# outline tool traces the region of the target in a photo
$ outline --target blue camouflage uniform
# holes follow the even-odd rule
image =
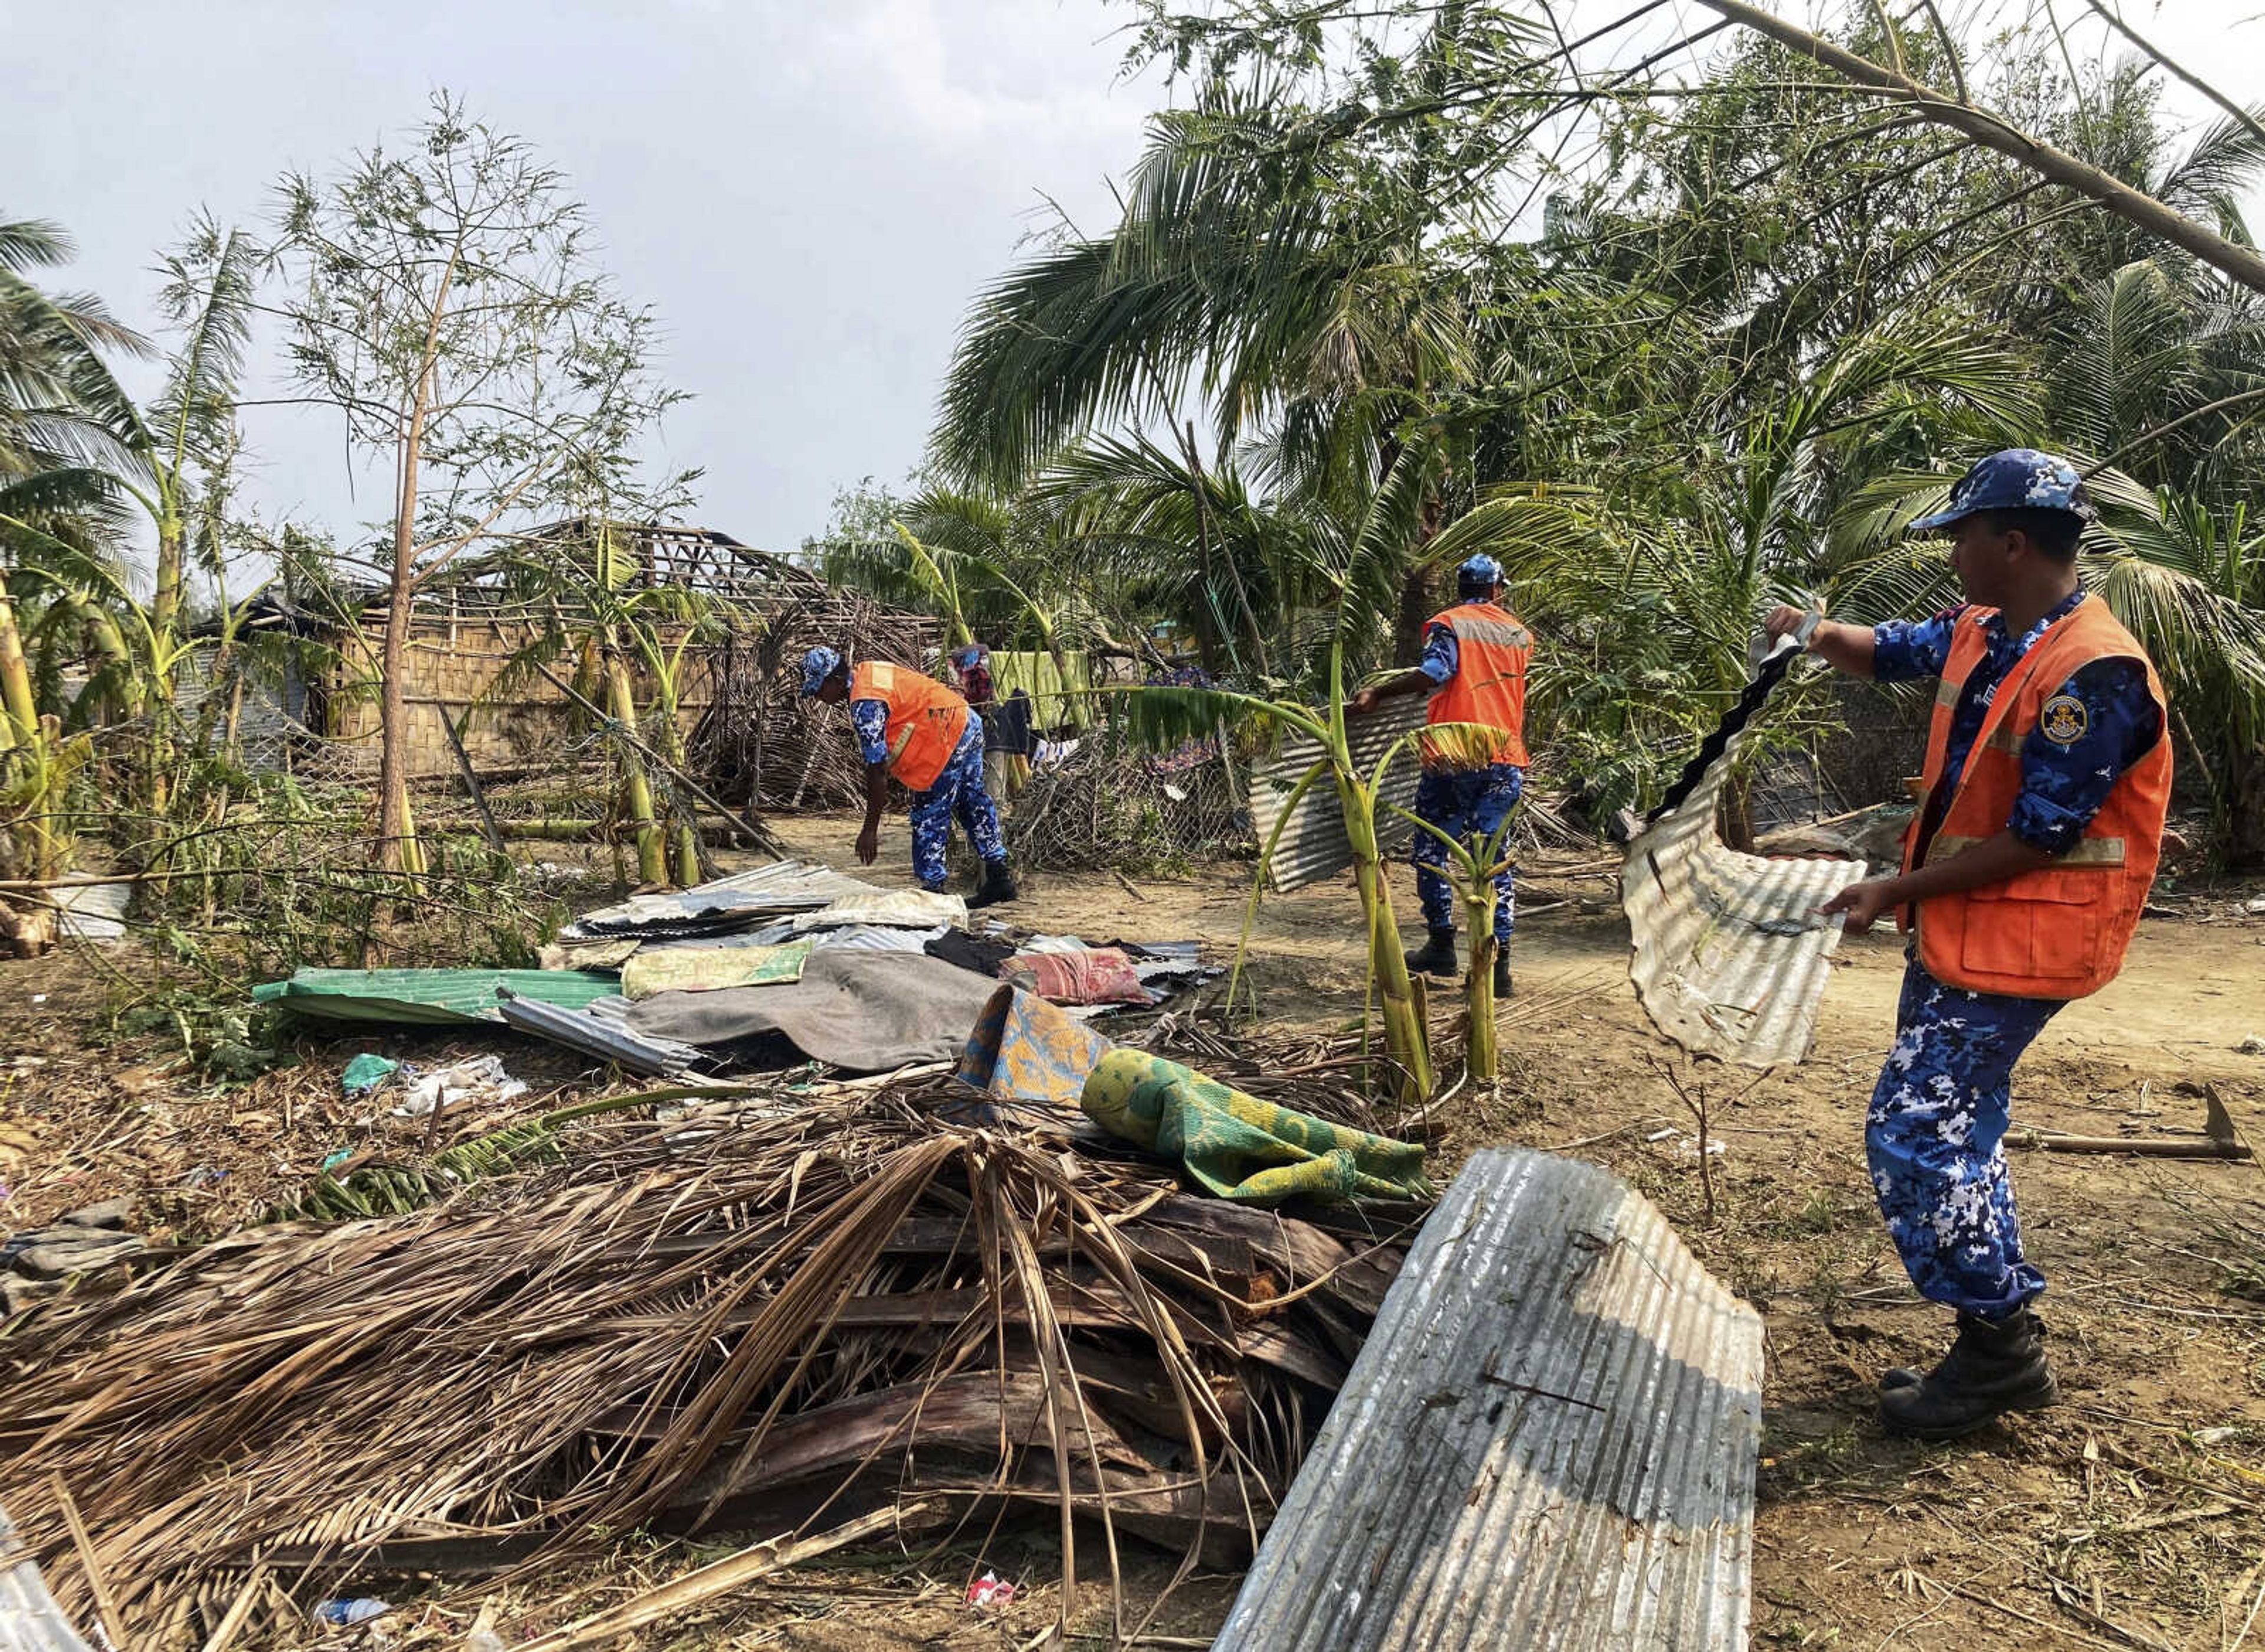
[[[1491,836],[1521,796],[1525,769],[1517,764],[1499,763],[1466,770],[1425,770],[1419,778],[1412,811],[1418,818],[1460,839]],[[1446,846],[1430,833],[1417,831],[1412,850],[1420,905],[1427,927],[1435,932],[1453,928],[1455,904],[1453,887],[1445,871],[1450,859]],[[1436,685],[1444,686],[1460,667],[1456,637],[1446,625],[1435,622],[1427,628],[1424,652],[1417,667]],[[1514,928],[1513,875],[1507,864],[1496,875],[1495,939],[1506,946]],[[1490,599],[1481,596],[1464,600],[1482,602]]]
[[[947,850],[950,821],[958,818],[978,855],[987,864],[1003,866],[1007,858],[994,804],[986,787],[983,774],[985,744],[981,719],[971,712],[965,730],[934,785],[913,795],[910,806],[914,867],[917,881],[925,889],[940,891],[948,884]],[[886,761],[887,705],[878,699],[851,699],[848,705],[863,760],[870,764]]]
[[[1912,953],[1898,1001],[1897,1037],[1878,1079],[1867,1117],[1868,1161],[1883,1219],[1912,1280],[1925,1298],[1994,1321],[2010,1317],[2044,1289],[2043,1275],[2025,1257],[2001,1140],[2008,1123],[2012,1066],[2065,1001],[1970,991],[1937,981]],[[2056,855],[2072,848],[2121,774],[2162,738],[2161,717],[2139,665],[2108,659],[2086,664],[2059,690],[2083,702],[2088,715],[2083,733],[2065,746],[2032,729],[2021,749],[2021,787],[2006,827],[2022,841]],[[1949,729],[1944,769],[1921,826],[1920,852],[1941,819],[1999,685],[2050,625],[2089,597],[2079,591],[2014,639],[1994,614],[1982,621],[1987,650],[1967,680]],[[1874,677],[1882,683],[1941,676],[1960,607],[1919,622],[1893,622],[1875,627]]]

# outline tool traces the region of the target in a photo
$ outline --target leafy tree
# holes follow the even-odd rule
[[[441,93],[411,145],[397,153],[374,146],[331,181],[293,174],[279,186],[277,256],[291,287],[282,302],[294,372],[308,396],[339,409],[352,441],[392,475],[385,553],[386,622],[379,667],[381,746],[378,834],[387,863],[413,871],[420,865],[407,793],[405,649],[415,597],[476,544],[600,497],[613,502],[607,516],[645,516],[635,451],[645,427],[679,397],[659,382],[647,362],[654,325],[649,311],[627,304],[590,260],[585,211],[524,141],[472,119],[461,101]]]

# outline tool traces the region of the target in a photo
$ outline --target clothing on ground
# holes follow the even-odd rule
[[[1003,864],[1007,858],[994,804],[986,786],[983,774],[984,737],[981,721],[972,717],[935,786],[914,795],[910,808],[914,877],[925,890],[941,891],[948,881],[947,850],[951,821],[958,819],[978,856],[987,864]]]
[[[1419,777],[1413,807],[1417,819],[1439,826],[1459,841],[1491,836],[1521,796],[1525,769],[1517,765],[1497,764],[1463,772],[1425,770]],[[1445,872],[1451,861],[1446,846],[1430,833],[1416,831],[1412,850],[1420,902],[1427,927],[1436,931],[1453,928],[1456,903],[1453,884]],[[1495,877],[1497,897],[1493,932],[1497,942],[1507,942],[1514,927],[1513,872],[1506,863]]]
[[[2061,854],[2072,848],[2121,775],[2161,738],[2161,718],[2140,661],[2109,658],[2088,663],[2072,675],[2054,697],[2072,699],[2082,707],[2082,716],[2065,719],[2057,731],[2040,722],[2021,746],[2021,790],[2005,826],[2021,840],[2046,853]],[[1969,676],[1953,714],[1942,781],[1936,788],[1919,838],[1922,854],[1947,810],[1999,688],[2050,627],[2089,598],[2080,590],[2057,605],[2017,638],[1993,611],[1981,620],[1988,651]],[[1941,676],[1963,605],[1919,622],[1889,622],[1874,628],[1874,677],[1883,683]],[[2059,741],[2053,735],[2072,730],[2074,738]]]
[[[1117,1048],[1103,1056],[1084,1083],[1080,1103],[1082,1110],[1114,1134],[1181,1162],[1196,1181],[1221,1197],[1244,1203],[1273,1203],[1288,1197],[1424,1199],[1432,1192],[1422,1172],[1423,1147],[1343,1127],[1250,1096],[1181,1065],[1138,1050]]]
[[[2065,1001],[1972,992],[1939,982],[1914,959],[1907,965],[1899,999],[1897,1037],[1880,1074],[1867,1117],[1867,1156],[1881,1212],[1912,1283],[1926,1299],[1994,1321],[2010,1316],[2044,1289],[2044,1276],[2024,1256],[2003,1145],[2010,1109],[2010,1077],[2017,1059]]]
[[[979,1017],[963,1051],[957,1073],[958,1080],[995,1098],[1078,1105],[1088,1076],[1114,1044],[1052,1004],[1009,985],[997,986]]]
[[[976,935],[959,928],[953,928],[924,944],[927,954],[995,981],[999,967],[1017,950],[1014,943],[987,936]]]
[[[700,992],[666,992],[629,1007],[623,1020],[633,1032],[696,1046],[719,1061],[776,1055],[764,1047],[772,1035],[783,1036],[805,1055],[856,1072],[885,1071],[915,1062],[955,1059],[998,985],[922,953],[813,950],[797,982]]]
[[[769,946],[737,946],[642,948],[624,963],[621,973],[621,995],[632,1001],[642,1001],[666,991],[700,991],[791,982],[799,979],[812,947],[810,939]]]
[[[1111,1003],[1148,1004],[1156,1001],[1142,983],[1127,955],[1115,949],[1091,949],[1070,951],[1035,951],[1018,954],[1000,966],[1000,976],[1056,1004],[1084,1005]]]

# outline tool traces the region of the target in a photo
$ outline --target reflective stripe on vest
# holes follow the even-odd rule
[[[1528,661],[1533,637],[1515,616],[1492,603],[1464,603],[1439,613],[1429,623],[1446,627],[1457,641],[1457,671],[1432,694],[1427,706],[1427,724],[1457,724],[1483,725],[1480,728],[1451,730],[1423,738],[1423,763],[1434,769],[1467,769],[1497,764],[1526,765],[1529,760],[1522,735]]]
[[[1920,961],[1932,975],[1951,986],[2022,997],[2066,999],[2087,995],[2115,978],[2140,914],[2157,865],[2171,787],[2172,753],[2167,714],[2156,745],[2121,775],[2074,847],[2045,864],[1997,884],[1919,902],[1917,916]],[[2050,627],[1999,684],[1924,859],[1933,865],[2006,830],[2021,789],[2021,750],[2044,705],[2079,667],[2097,659],[2128,658],[2141,662],[2159,711],[2167,711],[2162,686],[2144,651],[2097,597],[2088,597]],[[1904,869],[1910,870],[1930,797],[1947,768],[1949,730],[1966,682],[1987,653],[1984,609],[1970,608],[1957,620],[1931,718],[1923,795],[1905,841]]]
[[[885,738],[889,773],[911,790],[922,792],[935,786],[965,731],[970,714],[966,702],[955,691],[923,673],[885,662],[862,662],[853,668],[850,698],[878,701],[887,708]]]

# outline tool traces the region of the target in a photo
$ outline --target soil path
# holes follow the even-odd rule
[[[2257,1165],[2016,1152],[2014,1170],[2029,1249],[2052,1282],[2044,1306],[2065,1403],[1953,1446],[1923,1446],[1884,1437],[1873,1419],[1874,1382],[1888,1365],[1933,1361],[1948,1336],[1948,1316],[1913,1295],[1878,1225],[1862,1161],[1861,1114],[1890,1034],[1903,962],[1899,938],[1884,933],[1845,942],[1827,990],[1811,1059],[1766,1076],[1701,1069],[1716,1106],[1714,1211],[1708,1212],[1687,1115],[1654,1064],[1675,1054],[1646,1021],[1626,981],[1627,939],[1611,877],[1595,863],[1538,868],[1523,881],[1513,959],[1518,993],[1502,1018],[1508,1081],[1493,1098],[1465,1094],[1447,1107],[1436,1162],[1443,1178],[1478,1145],[1567,1146],[1610,1166],[1662,1205],[1708,1266],[1763,1312],[1769,1336],[1753,1618],[1756,1645],[1926,1648],[2092,1645],[2216,1648],[2231,1642],[2259,1593],[2265,1546],[2265,1174]],[[2238,1048],[2265,1031],[2265,918],[2243,913],[2240,890],[2180,903],[2191,919],[2144,922],[2119,979],[2055,1018],[2016,1072],[2016,1122],[2098,1136],[2200,1130],[2204,1084],[2215,1086],[2247,1139],[2265,1146],[2265,1058]],[[1357,1015],[1363,979],[1357,898],[1344,877],[1264,902],[1252,932],[1251,972],[1268,1021],[1329,1028]],[[1197,937],[1231,949],[1242,923],[1249,867],[1225,867],[1187,883],[1087,874],[1033,877],[1016,922],[1095,939]],[[794,845],[842,862],[855,821],[788,821]],[[908,881],[901,826],[892,821],[872,877],[892,886]],[[911,1644],[844,1624],[790,1645]],[[1222,1581],[1172,1627],[1198,1634],[1232,1595]],[[1415,937],[1413,876],[1395,872],[1395,908]]]

